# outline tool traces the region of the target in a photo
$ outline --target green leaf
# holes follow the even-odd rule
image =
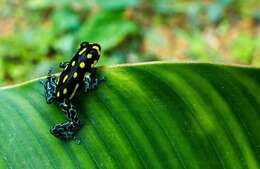
[[[100,14],[94,15],[83,25],[82,26],[79,32],[80,40],[82,41],[86,40],[92,42],[99,42],[101,45],[103,50],[106,50],[116,46],[120,44],[126,37],[128,35],[135,33],[137,30],[136,24],[134,22],[130,21],[125,18],[124,17],[122,12],[101,12]]]
[[[89,6],[88,5],[85,0],[75,0],[77,1],[65,0],[54,1],[52,0],[36,0],[38,1],[33,0],[29,0],[25,2],[27,8],[38,10],[44,9],[53,8],[56,10],[58,9],[58,10],[62,8],[72,8],[76,5],[80,6],[81,8],[88,9]]]
[[[65,35],[61,37],[54,43],[55,49],[56,49],[62,53],[63,54],[69,56],[73,55],[73,44],[75,44],[75,36],[72,34],[69,34]]]
[[[99,74],[107,77],[107,81],[100,85],[97,90],[87,94],[82,93],[75,102],[81,121],[85,124],[77,135],[81,138],[81,144],[77,145],[74,141],[65,143],[53,137],[49,132],[49,128],[56,123],[66,121],[60,109],[54,105],[47,105],[44,100],[43,89],[36,80],[15,86],[0,89],[0,116],[1,120],[0,127],[0,155],[0,168],[104,168],[168,168],[181,169],[185,168],[194,169],[206,168],[217,169],[221,168],[230,169],[258,169],[260,165],[260,135],[259,131],[260,125],[260,69],[208,64],[178,64],[162,63],[160,64],[144,64],[109,67],[100,70]]]
[[[93,0],[94,4],[106,10],[116,10],[128,8],[135,7],[140,3],[140,0],[108,0],[110,1],[104,0]]]
[[[230,45],[231,47],[231,53],[234,58],[240,63],[247,64],[251,64],[252,59],[254,50],[256,49],[256,44],[257,46],[256,40],[249,34],[245,33],[241,33],[240,35],[235,38],[234,39]]]
[[[54,28],[55,32],[60,33],[68,31],[74,31],[78,29],[80,25],[79,18],[77,14],[72,12],[68,10],[56,10],[52,16],[52,20],[54,25]]]
[[[0,54],[0,85],[3,81],[4,77],[4,73],[3,64],[4,66],[3,62],[3,58]],[[0,47],[0,51],[1,53],[1,49]]]

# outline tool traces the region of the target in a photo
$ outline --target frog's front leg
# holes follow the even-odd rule
[[[47,78],[44,82],[44,80],[40,80],[40,83],[44,86],[44,90],[45,98],[47,103],[50,104],[54,101],[55,98],[56,88],[57,85],[55,76],[52,73],[52,69],[50,68],[48,72]]]
[[[55,125],[50,131],[54,136],[60,138],[64,140],[69,140],[74,138],[76,133],[80,128],[81,127],[80,122],[77,115],[76,110],[72,104],[68,99],[64,99],[63,101],[59,103],[59,105],[64,113],[65,113],[69,121],[64,123]]]
[[[99,84],[104,81],[106,80],[104,76],[99,79],[97,78],[96,73],[96,68],[93,68],[91,72],[89,73],[91,74],[85,75],[84,80],[84,88],[86,93],[87,91],[96,89],[98,85]]]
[[[66,68],[66,67],[69,63],[69,61],[63,61],[65,62],[61,62],[59,65],[60,68]]]

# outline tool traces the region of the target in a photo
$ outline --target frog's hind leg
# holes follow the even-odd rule
[[[102,82],[106,80],[106,78],[105,77],[101,77],[100,79],[97,78],[96,73],[96,68],[93,68],[91,72],[90,73],[90,74],[85,75],[83,82],[84,80],[84,89],[86,93],[87,91],[96,89],[98,85]]]
[[[54,101],[55,98],[56,88],[57,85],[55,76],[52,73],[52,69],[50,68],[48,72],[47,79],[45,80],[40,80],[40,83],[44,86],[44,90],[45,98],[47,103],[50,104]]]
[[[74,138],[75,136],[75,134],[80,128],[81,127],[80,122],[77,115],[76,110],[69,100],[68,99],[64,99],[59,105],[62,109],[62,110],[66,115],[69,120],[69,121],[64,123],[55,125],[50,131],[53,135],[64,140],[69,140]]]

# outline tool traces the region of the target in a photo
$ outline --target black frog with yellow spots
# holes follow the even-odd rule
[[[76,110],[72,104],[71,99],[78,93],[80,88],[84,88],[85,92],[96,88],[99,83],[104,80],[104,77],[100,79],[96,79],[96,68],[93,68],[99,59],[100,55],[101,47],[96,43],[82,42],[77,52],[72,59],[68,62],[61,62],[60,66],[63,70],[60,75],[57,81],[54,75],[53,76],[51,70],[49,70],[47,78],[44,82],[42,79],[41,83],[44,87],[45,97],[47,103],[50,104],[56,101],[66,115],[69,121],[61,124],[57,124],[49,130],[53,135],[64,140],[69,140],[75,137],[75,133],[80,129],[81,125],[77,115]]]

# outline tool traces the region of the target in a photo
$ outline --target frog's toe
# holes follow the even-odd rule
[[[56,137],[66,141],[73,139],[75,136],[76,131],[75,133],[75,131],[71,131],[69,130],[65,131],[65,128],[58,124],[59,125],[56,125],[52,128],[50,129],[50,133]]]
[[[74,137],[75,143],[79,145],[81,143],[81,139],[77,137]]]
[[[48,71],[48,75],[51,75],[53,72],[54,68],[53,67],[49,67]]]
[[[65,134],[60,138],[67,141],[68,140],[70,140],[74,138],[75,136],[75,132],[71,131],[68,131],[63,133]]]
[[[50,133],[56,137],[60,137],[61,133],[64,132],[64,128],[63,128],[59,125],[55,125],[54,127],[50,129]]]
[[[44,86],[45,85],[45,81],[41,79],[42,80],[38,80],[39,83]]]
[[[59,133],[56,135],[54,135],[62,140],[67,141],[68,141],[74,138],[75,138],[75,132],[73,131],[65,131],[60,133]]]

